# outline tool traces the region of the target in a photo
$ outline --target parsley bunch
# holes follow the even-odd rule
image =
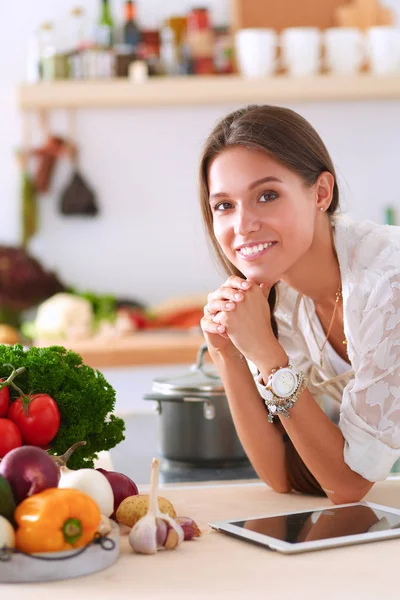
[[[115,404],[115,391],[100,372],[85,365],[79,355],[62,347],[56,346],[45,348],[32,347],[26,350],[19,344],[13,346],[0,345],[0,379],[7,378],[11,373],[10,363],[14,368],[25,367],[26,371],[15,379],[16,385],[25,393],[45,393],[52,397],[58,405],[61,417],[60,429],[51,445],[51,454],[60,455],[76,442],[84,440],[87,445],[77,449],[68,462],[68,467],[74,469],[93,466],[97,453],[114,447],[124,439],[125,424],[123,420],[112,414]],[[12,401],[19,395],[10,387]]]

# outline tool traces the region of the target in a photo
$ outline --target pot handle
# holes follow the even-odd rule
[[[216,414],[215,407],[211,400],[207,399],[208,398],[190,397],[184,397],[183,400],[185,402],[202,402],[203,404],[203,415],[206,420],[212,420],[214,419]]]
[[[162,402],[173,402],[177,403],[188,402],[196,403],[200,402],[203,403],[203,415],[206,420],[214,420],[216,413],[215,407],[210,399],[202,397],[190,396],[174,396],[166,396],[161,399],[159,395],[145,394],[143,399],[154,401],[157,403],[155,410],[156,413],[161,414],[162,412]]]
[[[204,376],[209,378],[210,379],[219,379],[219,376],[208,373],[204,370],[204,357],[206,353],[208,350],[207,344],[204,344],[199,348],[196,359],[196,363],[193,368],[193,370],[200,371]]]

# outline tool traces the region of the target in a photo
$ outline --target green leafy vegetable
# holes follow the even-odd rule
[[[113,295],[103,294],[103,295],[88,291],[80,292],[75,289],[71,288],[67,291],[71,293],[87,300],[91,303],[94,317],[94,327],[96,330],[102,321],[108,321],[111,323],[115,323],[117,316],[117,303],[116,299]]]
[[[20,344],[13,346],[0,345],[0,379],[11,375],[10,363],[14,368],[25,367],[26,371],[17,377],[15,383],[26,393],[44,393],[50,395],[58,405],[61,417],[60,430],[51,445],[50,453],[60,455],[76,442],[84,440],[88,443],[75,452],[68,463],[68,467],[74,469],[85,467],[93,467],[97,453],[114,447],[124,439],[125,424],[123,420],[112,414],[115,406],[115,391],[100,372],[85,365],[79,355],[62,347],[56,346],[45,348],[30,347],[27,351]],[[10,388],[10,396],[13,400],[19,395]]]

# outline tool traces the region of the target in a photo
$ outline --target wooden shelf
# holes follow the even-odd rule
[[[240,104],[270,102],[371,100],[380,99],[400,99],[400,75],[396,77],[375,77],[369,74],[360,74],[356,76],[342,76],[322,75],[313,77],[297,78],[282,76],[255,80],[232,76],[197,77],[193,76],[170,78],[151,78],[143,83],[134,83],[124,79],[116,79],[105,81],[70,81],[44,82],[37,84],[22,84],[17,91],[20,109],[86,108],[105,108],[150,106],[224,104]]]
[[[82,356],[84,363],[94,368],[140,366],[145,365],[178,364],[188,364],[195,363],[197,353],[200,347],[204,342],[204,337],[200,334],[181,332],[160,332],[144,333],[139,332],[129,336],[118,338],[96,338],[80,341],[68,342],[62,341],[42,342],[36,339],[35,346],[41,346],[60,345],[76,352]]]

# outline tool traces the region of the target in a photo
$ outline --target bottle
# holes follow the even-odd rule
[[[35,84],[42,79],[41,64],[41,48],[39,31],[35,30],[28,39],[27,45],[26,66],[26,82],[30,84]]]
[[[72,79],[81,79],[85,77],[84,68],[84,54],[89,45],[87,24],[84,9],[80,7],[75,7],[71,10],[69,24],[70,24],[68,45],[69,57],[69,63],[70,75]]]
[[[98,37],[97,41],[99,46],[102,48],[110,48],[113,44],[114,24],[110,9],[109,0],[101,0],[102,4],[100,18],[98,24]]]
[[[232,74],[234,69],[233,56],[233,42],[228,27],[222,26],[214,29],[215,36],[214,53],[214,61],[215,69],[217,74]]]
[[[170,26],[166,25],[161,29],[160,38],[160,55],[161,67],[164,74],[170,76],[179,75],[179,61],[177,48],[174,31]]]
[[[136,8],[135,3],[131,0],[126,0],[124,8],[125,8],[125,20],[123,28],[123,40],[124,44],[131,46],[135,55],[136,53],[141,40],[141,34],[136,22]]]
[[[202,7],[192,9],[188,16],[187,23],[187,33],[186,40],[190,51],[194,73],[198,75],[206,75],[214,73],[214,33],[212,27],[211,28],[209,9]]]
[[[174,35],[174,39],[177,53],[178,65],[178,74],[187,74],[187,65],[185,62],[186,38],[187,18],[182,16],[171,16],[166,20],[165,24],[172,29]]]
[[[41,25],[39,30],[40,42],[40,64],[42,79],[46,81],[51,81],[56,79],[56,53],[55,36],[53,26],[51,22],[46,22]]]
[[[72,52],[77,52],[81,51],[87,47],[88,43],[88,30],[86,18],[84,9],[80,6],[76,6],[71,10],[70,17],[70,36],[69,45]]]
[[[393,206],[389,206],[385,208],[385,224],[390,225],[395,225],[397,224],[396,213],[395,209]]]

